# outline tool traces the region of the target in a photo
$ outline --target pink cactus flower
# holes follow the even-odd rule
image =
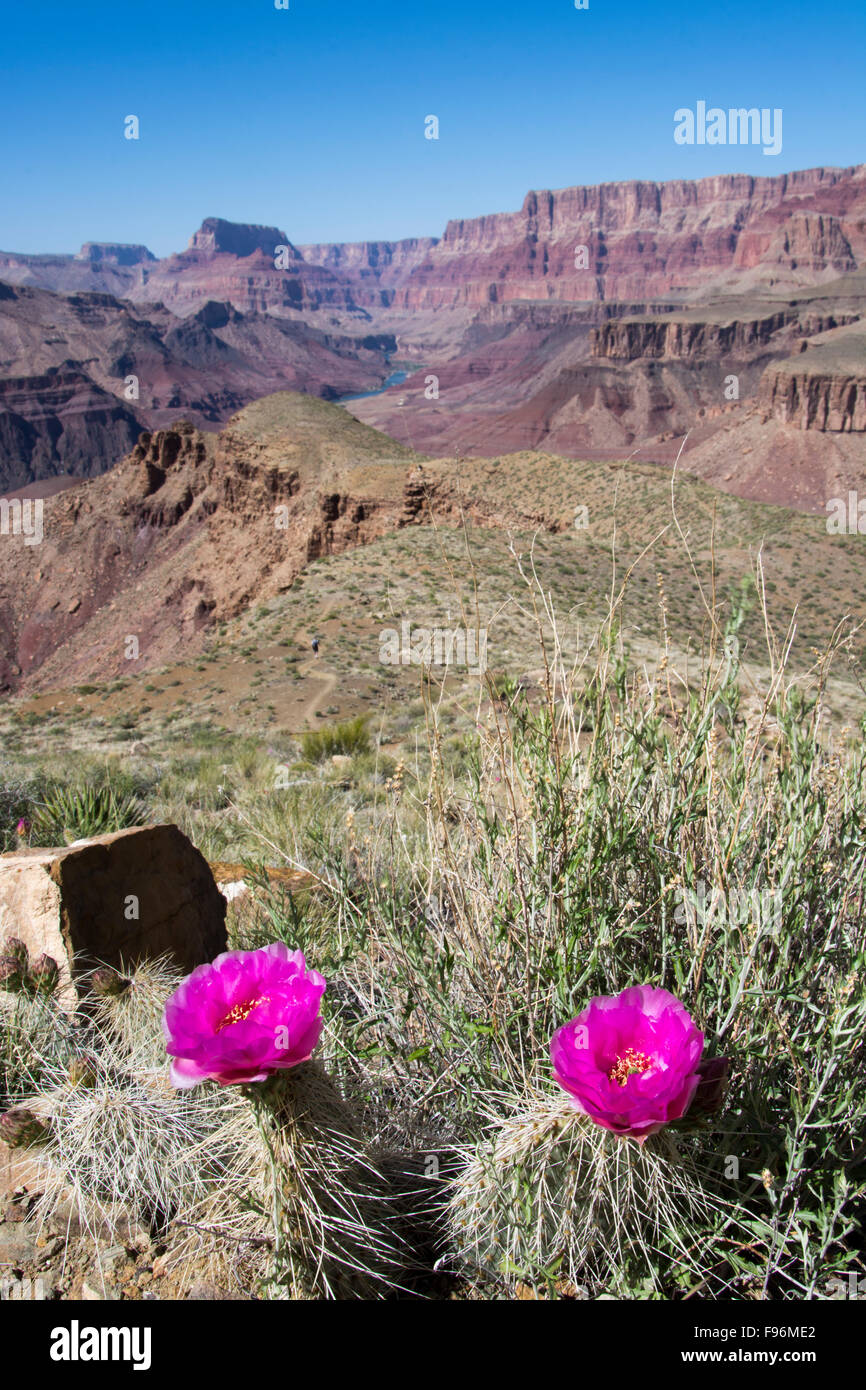
[[[555,1080],[574,1097],[577,1107],[599,1125],[623,1137],[633,1137],[639,1142],[686,1114],[701,1078],[698,1069],[705,1039],[682,1004],[665,989],[644,985],[625,989],[620,995],[595,997],[579,1015],[557,1030],[550,1044]]]
[[[29,833],[31,829],[31,823],[27,818],[22,818],[18,820],[16,827],[16,834],[20,837],[26,837]]]
[[[211,963],[197,967],[167,1001],[163,1021],[167,1053],[172,1057],[171,1078],[176,1088],[189,1088],[209,1078],[225,1086],[266,1080],[271,1075],[307,1060],[318,1042],[322,1025],[320,1008],[327,981],[317,972],[307,968],[304,955],[278,942],[254,951],[231,951],[220,955]]]

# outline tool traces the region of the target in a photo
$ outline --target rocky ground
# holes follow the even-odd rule
[[[249,1287],[238,1280],[218,1283],[206,1261],[187,1260],[177,1263],[172,1249],[184,1233],[175,1230],[160,1238],[120,1216],[114,1224],[84,1225],[71,1203],[62,1204],[48,1219],[39,1213],[40,1186],[37,1172],[28,1172],[26,1182],[10,1180],[8,1176],[0,1188],[0,1297],[7,1300],[26,1299],[102,1301],[107,1300],[130,1300],[226,1299],[250,1297]]]

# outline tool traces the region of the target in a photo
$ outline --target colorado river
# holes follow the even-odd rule
[[[371,391],[338,397],[335,403],[340,404],[379,395],[393,386],[398,385],[404,381],[412,371],[418,370],[418,366],[414,363],[409,370],[396,370],[389,375],[381,388]]]

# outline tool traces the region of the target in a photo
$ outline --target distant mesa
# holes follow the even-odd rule
[[[138,244],[128,244],[85,242],[75,257],[75,261],[86,261],[92,263],[129,267],[156,261],[157,259],[146,246]]]
[[[303,258],[289,242],[285,232],[276,227],[233,223],[220,218],[210,217],[203,221],[200,228],[190,239],[188,250],[232,255],[245,258],[259,252],[273,258],[277,246],[288,246],[290,258],[299,261]]]

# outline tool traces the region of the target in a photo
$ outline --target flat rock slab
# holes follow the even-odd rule
[[[209,861],[209,865],[219,889],[228,900],[248,891],[250,879],[249,872],[245,865],[221,861]],[[281,866],[276,867],[264,867],[262,871],[271,884],[277,885],[289,892],[309,892],[317,890],[321,882],[310,873]]]
[[[37,848],[0,855],[0,950],[6,937],[17,936],[27,944],[33,959],[44,952],[53,957],[62,970],[61,991],[68,994],[83,972],[103,963],[119,967],[143,959],[166,955],[185,973],[226,949],[225,901],[203,856],[176,825],[151,825],[99,836],[56,849]]]
[[[0,1143],[0,1206],[17,1189],[21,1187],[35,1188],[39,1186],[42,1173],[38,1150],[11,1149],[4,1143]]]

